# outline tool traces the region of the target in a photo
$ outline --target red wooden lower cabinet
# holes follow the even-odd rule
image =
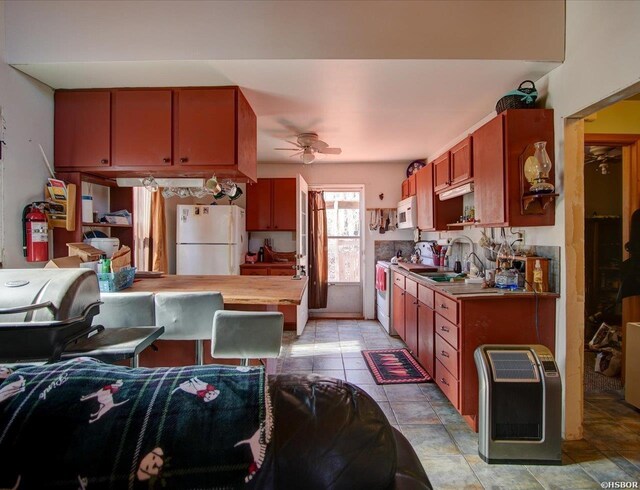
[[[407,291],[405,291],[405,342],[410,350],[413,354],[415,358],[418,354],[418,299]]]
[[[418,304],[418,344],[417,357],[419,362],[432,377],[434,377],[434,311],[424,303],[419,301]]]
[[[392,306],[393,311],[392,315],[393,327],[399,335],[401,339],[406,340],[405,327],[405,303],[404,298],[405,294],[404,289],[396,284],[393,285]]]
[[[418,283],[409,276],[394,270],[393,301],[393,326],[420,363],[434,379],[439,387],[472,428],[477,431],[478,401],[478,380],[473,351],[482,344],[543,344],[555,352],[555,312],[557,295],[549,294],[538,295],[538,299],[529,294],[481,295],[458,298],[445,294],[442,288]],[[539,323],[536,329],[536,317]]]

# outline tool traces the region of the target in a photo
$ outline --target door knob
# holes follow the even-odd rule
[[[171,159],[169,158],[163,158],[163,162],[166,163],[170,163]]]
[[[183,163],[184,163],[188,162],[188,158],[184,157],[182,157],[181,159],[180,157],[180,162]]]
[[[103,159],[99,162],[102,164],[108,164],[109,160],[108,162],[108,159]]]

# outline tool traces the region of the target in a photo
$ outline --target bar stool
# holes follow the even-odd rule
[[[133,327],[138,326],[155,326],[154,294],[150,292],[141,292],[121,293],[115,292],[113,293],[101,293],[101,300],[103,303],[100,307],[100,313],[94,317],[92,325],[102,325],[106,328]]]
[[[161,292],[155,294],[155,310],[156,324],[165,326],[165,332],[162,337],[163,340],[196,340],[196,364],[200,365],[204,364],[203,340],[210,338],[210,331],[214,316],[217,311],[223,309],[223,301],[221,293],[217,292]]]
[[[277,358],[280,352],[284,322],[284,315],[280,312],[253,312],[224,310],[215,312],[213,323],[211,353],[212,357],[223,359],[241,359],[241,365],[247,366],[250,359]]]

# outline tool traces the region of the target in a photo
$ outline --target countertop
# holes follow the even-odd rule
[[[168,292],[212,291],[222,292],[224,304],[269,305],[299,305],[301,301],[309,279],[305,276],[296,280],[291,277],[277,276],[206,275],[167,275],[162,277],[135,280],[133,286],[122,291],[123,293],[132,292]]]
[[[467,284],[463,282],[447,283],[435,283],[396,265],[390,265],[390,269],[403,275],[425,286],[454,300],[473,299],[507,299],[519,297],[536,297],[535,293],[521,289],[515,290],[506,290],[495,288],[489,288],[483,289],[480,284]],[[537,293],[537,297],[552,298],[559,298],[560,294],[549,292]],[[451,271],[440,267],[437,272],[450,273]]]
[[[297,264],[294,262],[258,262],[254,263],[245,263],[240,265],[241,268],[251,268],[255,267],[260,268],[268,267],[273,268],[291,268]]]

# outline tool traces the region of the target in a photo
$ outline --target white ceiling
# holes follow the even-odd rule
[[[564,55],[564,1],[515,2],[506,0],[414,1],[156,1],[150,10],[150,2],[133,0],[80,2],[61,0],[5,2],[6,60],[20,70],[54,88],[240,85],[258,117],[258,162],[288,162],[288,153],[273,151],[300,132],[313,131],[332,146],[342,147],[343,154],[324,158],[336,162],[373,162],[406,161],[429,157],[493,110],[497,99],[526,79],[536,80],[560,64]]]

